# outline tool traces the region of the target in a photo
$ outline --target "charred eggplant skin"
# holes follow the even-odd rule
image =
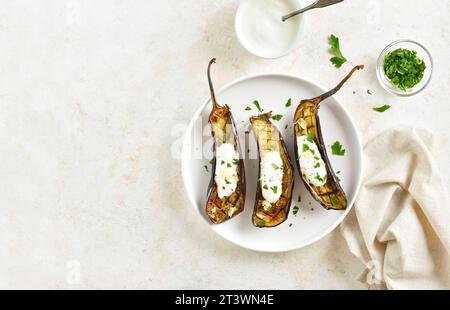
[[[270,121],[271,116],[271,112],[252,117],[250,119],[257,141],[259,158],[259,164],[258,179],[254,209],[252,219],[253,225],[257,227],[274,227],[279,225],[287,219],[289,214],[294,184],[294,169],[290,159],[283,139],[279,131]],[[281,195],[277,202],[271,204],[271,208],[267,212],[264,208],[263,203],[265,200],[263,196],[260,179],[261,173],[261,161],[263,153],[271,150],[275,150],[279,152],[283,163],[283,173]]]
[[[334,95],[345,83],[352,75],[356,71],[364,68],[363,64],[353,68],[349,74],[333,89],[315,98],[306,100],[302,100],[296,110],[294,117],[295,153],[298,170],[305,186],[314,198],[317,201],[328,210],[345,210],[347,207],[347,199],[344,191],[340,185],[338,180],[333,170],[327,155],[326,149],[322,134],[320,121],[318,113],[319,104],[326,99]],[[326,166],[327,176],[328,176],[325,184],[321,186],[315,186],[309,183],[307,179],[302,175],[297,142],[297,137],[308,135],[309,133],[312,137],[317,145],[322,158]]]
[[[244,164],[237,133],[235,125],[230,108],[226,105],[222,106],[217,103],[210,73],[211,65],[216,62],[214,57],[208,64],[208,82],[211,94],[212,110],[209,116],[209,121],[211,128],[211,133],[214,139],[214,158],[212,164],[212,175],[208,193],[208,198],[206,206],[206,214],[213,224],[220,224],[234,217],[243,211],[245,203],[245,195],[246,189]],[[234,146],[239,155],[239,160],[237,167],[238,182],[235,191],[229,196],[220,198],[218,194],[218,188],[214,179],[216,168],[216,156],[215,152],[217,147],[223,143],[229,143]]]

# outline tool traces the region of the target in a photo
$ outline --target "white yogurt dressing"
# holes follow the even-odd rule
[[[283,22],[281,17],[299,8],[298,4],[293,0],[248,0],[241,5],[238,13],[236,23],[237,30],[239,38],[245,47],[254,54],[269,58],[273,58],[281,56],[291,49],[296,42],[300,31],[300,22],[303,17],[299,16],[295,17]]]
[[[309,141],[307,135],[297,137],[297,143],[301,172],[302,174],[309,183],[315,186],[321,186],[325,184],[327,179],[327,173],[325,164],[323,160],[316,144],[314,140]]]
[[[280,154],[276,151],[271,151],[265,154],[261,162],[261,170],[260,183],[262,190],[262,194],[265,200],[264,207],[266,210],[270,209],[270,204],[277,202],[281,195],[282,191],[283,164]]]
[[[239,160],[239,154],[235,149],[234,145],[228,143],[224,143],[219,146],[216,150],[216,158],[215,181],[217,185],[219,198],[227,197],[234,193],[237,186],[238,178],[237,172]]]

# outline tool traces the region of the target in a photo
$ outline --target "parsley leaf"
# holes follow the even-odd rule
[[[208,171],[209,173],[209,170],[207,166],[208,165],[204,165],[204,167],[207,173]]]
[[[295,217],[299,211],[299,207],[298,206],[294,206],[293,209],[293,213]]]
[[[344,149],[339,141],[337,141],[331,146],[332,152],[332,154],[335,155],[340,156],[344,156],[345,154],[345,149]]]
[[[258,101],[256,100],[254,100],[253,103],[258,110],[259,112],[263,112],[263,110],[260,105]]]
[[[307,144],[303,144],[302,149],[303,152],[307,151],[308,149],[309,151],[309,146]]]
[[[333,57],[331,59],[330,57],[330,62],[334,64],[336,68],[340,68],[346,61],[345,58]]]
[[[277,186],[273,186],[272,188],[271,186],[271,190],[276,194],[277,193],[277,189],[278,187]]]
[[[331,34],[329,38],[330,50],[333,54],[335,56],[331,58],[330,61],[334,64],[336,68],[340,68],[346,61],[346,59],[343,55],[340,49],[340,45],[339,38],[332,34]]]
[[[268,190],[269,189],[267,185],[265,185],[264,184],[263,189]]]
[[[311,142],[312,144],[314,141],[312,134],[308,132],[307,135],[307,141]]]
[[[272,163],[272,166],[274,170],[282,169],[282,167],[275,165],[277,164]]]
[[[367,94],[372,95],[371,90],[369,89],[367,89]]]
[[[244,109],[247,111],[248,111],[252,110],[250,106],[248,106]]]
[[[381,113],[386,111],[387,110],[392,106],[389,105],[384,105],[384,106],[373,108],[373,110]]]
[[[337,202],[335,198],[330,196],[330,201],[333,207],[336,207],[337,206]]]
[[[277,114],[273,116],[272,115],[272,119],[276,121],[280,121],[283,117],[283,115]]]
[[[319,177],[321,176],[317,173],[316,172],[316,176],[313,178],[316,179],[320,182],[325,182],[326,178],[326,175],[325,178]]]
[[[291,105],[291,100],[292,102],[291,98],[289,98],[285,105],[285,107],[290,107]]]

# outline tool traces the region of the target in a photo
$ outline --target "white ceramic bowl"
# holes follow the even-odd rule
[[[288,54],[299,47],[302,38],[305,31],[306,23],[306,14],[302,14],[293,18],[299,18],[298,30],[290,45],[285,49],[276,54],[269,53],[265,50],[257,48],[249,44],[247,37],[243,28],[243,22],[247,17],[245,13],[254,0],[243,0],[240,4],[237,10],[235,18],[235,30],[238,40],[243,47],[249,52],[259,57],[267,59],[274,59],[279,58]],[[299,0],[286,0],[291,2],[293,7],[296,9],[300,9],[301,5]],[[290,13],[289,11],[284,14]],[[281,20],[281,14],[280,17]]]

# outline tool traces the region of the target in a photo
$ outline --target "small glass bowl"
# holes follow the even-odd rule
[[[420,44],[414,41],[410,40],[398,40],[388,45],[381,53],[378,59],[376,68],[377,76],[379,82],[384,89],[393,94],[400,96],[411,96],[416,94],[423,90],[429,83],[431,79],[433,68],[433,63],[432,58],[430,54],[426,48]],[[426,66],[422,80],[416,85],[413,88],[405,90],[401,90],[390,82],[389,78],[385,75],[384,70],[384,60],[386,55],[391,52],[399,48],[417,51],[417,57],[423,60]]]

